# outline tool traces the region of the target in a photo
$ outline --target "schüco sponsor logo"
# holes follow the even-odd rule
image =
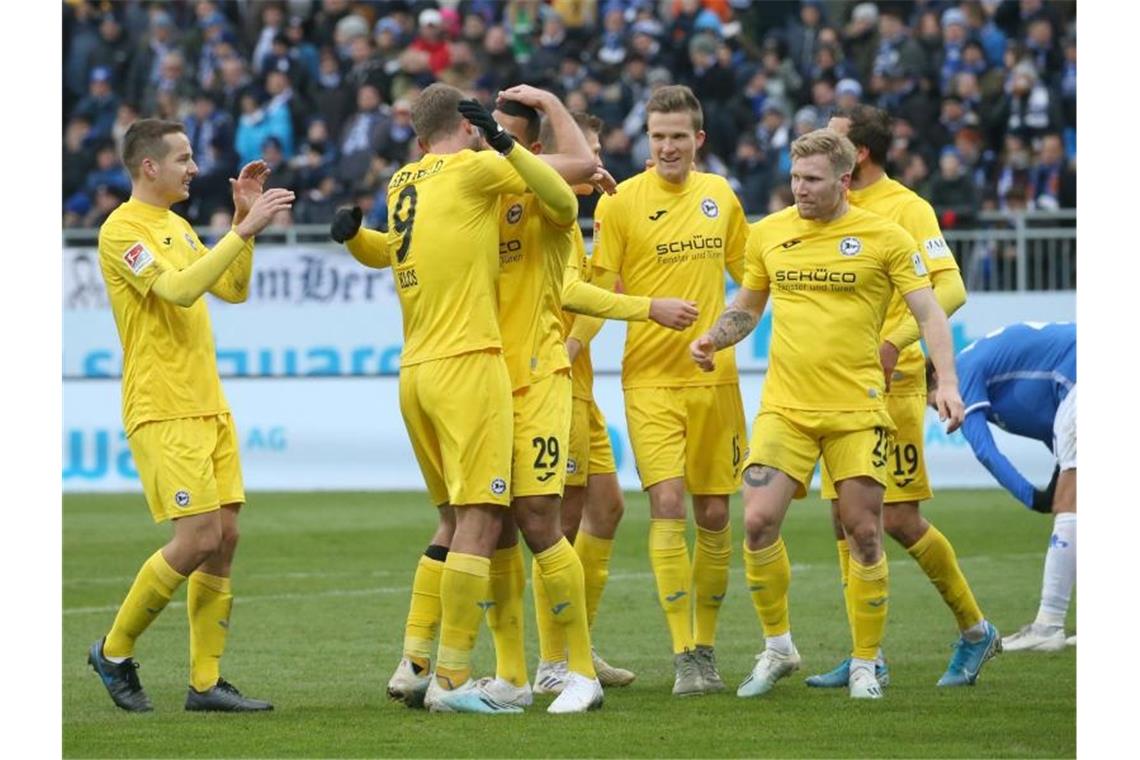
[[[855,284],[857,280],[857,274],[853,272],[834,271],[826,268],[817,268],[813,269],[776,270],[776,282],[809,282]]]
[[[664,255],[672,253],[681,253],[692,251],[723,248],[724,244],[723,238],[718,236],[693,235],[690,239],[670,241],[666,243],[661,243],[656,246],[656,255]]]

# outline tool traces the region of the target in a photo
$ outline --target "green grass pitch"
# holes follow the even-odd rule
[[[139,565],[167,536],[168,527],[154,527],[140,495],[66,495],[63,500],[63,752],[66,757],[401,757],[479,756],[514,757],[839,757],[1072,757],[1076,750],[1076,652],[1003,654],[988,664],[974,688],[936,689],[956,635],[953,618],[912,559],[891,543],[891,606],[885,646],[894,679],[881,703],[853,702],[844,692],[807,689],[802,677],[831,667],[849,647],[827,510],[815,494],[793,506],[784,529],[793,567],[791,621],[805,667],[765,697],[742,701],[733,694],[763,642],[744,583],[740,552],[742,523],[740,497],[733,498],[734,554],[729,592],[721,616],[716,653],[729,693],[682,700],[671,698],[672,659],[646,553],[648,510],[644,494],[629,494],[594,639],[604,657],[639,674],[632,687],[608,690],[603,709],[583,716],[546,715],[547,696],[521,717],[431,715],[387,701],[383,687],[399,657],[413,569],[434,525],[434,512],[421,494],[340,493],[256,494],[245,511],[234,579],[236,599],[223,674],[248,694],[273,700],[277,710],[265,715],[202,715],[182,711],[188,680],[188,637],[183,590],[139,642],[140,676],[156,707],[146,716],[117,710],[85,662],[86,647],[104,634]],[[941,492],[924,511],[952,541],[983,609],[1005,634],[1033,619],[1051,519],[1028,512],[998,490]],[[474,660],[478,675],[494,670],[490,636],[483,628]],[[537,656],[533,617],[527,617],[528,656],[532,675]]]

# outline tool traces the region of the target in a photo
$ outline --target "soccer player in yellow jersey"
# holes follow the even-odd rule
[[[725,269],[740,281],[748,229],[742,206],[722,176],[693,171],[693,159],[704,138],[701,104],[686,86],[669,86],[658,89],[646,104],[652,167],[619,185],[616,195],[601,198],[595,213],[594,282],[610,289],[619,276],[627,294],[634,296],[674,295],[697,303],[698,320],[684,332],[671,331],[649,323],[630,323],[621,370],[629,434],[643,488],[648,492],[651,512],[649,551],[659,599],[671,634],[675,670],[674,695],[685,696],[725,689],[715,665],[714,650],[717,617],[727,589],[731,546],[728,497],[738,489],[746,428],[735,363],[729,354],[714,372],[702,373],[688,358],[690,340],[710,328],[724,308]],[[698,537],[691,564],[686,540],[685,491],[691,493]]]
[[[1001,649],[1000,634],[983,614],[958,563],[956,554],[949,540],[920,514],[918,503],[932,497],[924,460],[924,429],[926,398],[925,359],[918,340],[920,330],[898,292],[892,296],[881,337],[880,354],[885,374],[887,411],[897,427],[888,459],[889,476],[886,485],[883,516],[884,528],[918,563],[954,614],[961,633],[947,670],[938,682],[939,686],[973,685],[984,663]],[[884,111],[864,104],[836,113],[828,127],[850,138],[858,151],[848,202],[898,223],[914,238],[929,274],[935,296],[948,317],[965,303],[966,292],[955,258],[946,244],[931,205],[902,184],[886,176],[883,168],[892,138],[890,118]],[[850,556],[838,509],[834,485],[825,466],[823,470],[822,496],[831,500],[845,599]],[[848,682],[849,661],[845,660],[831,671],[807,678],[806,684],[818,687],[844,687]],[[876,662],[876,675],[884,686],[890,677],[880,652]]]
[[[779,529],[792,499],[803,497],[820,456],[837,484],[839,516],[850,548],[848,588],[853,646],[848,685],[852,698],[881,698],[882,692],[873,670],[886,621],[888,593],[887,563],[883,552],[881,513],[894,425],[886,410],[884,378],[879,360],[879,339],[892,292],[899,292],[918,321],[936,367],[955,372],[947,317],[932,293],[924,262],[909,234],[895,223],[849,204],[846,197],[857,154],[850,140],[827,128],[806,134],[792,143],[792,188],[797,204],[752,225],[743,287],[713,328],[691,345],[693,360],[706,371],[715,371],[714,352],[734,345],[752,331],[771,294],[774,330],[766,379],[744,472],[746,578],[767,644],[736,693],[742,697],[759,696],[799,667],[800,658],[791,637],[788,615],[789,559]],[[939,384],[936,406],[951,431],[961,425],[963,408],[955,377],[948,385]]]
[[[187,198],[197,167],[181,123],[145,118],[132,125],[125,134],[122,160],[132,180],[131,198],[112,212],[98,233],[101,268],[123,350],[122,409],[125,432],[154,521],[173,521],[173,538],[144,562],[115,618],[109,633],[90,647],[88,659],[116,705],[128,711],[150,711],[152,706],[139,681],[134,653],[136,641],[167,604],[177,588],[186,582],[190,633],[191,681],[185,708],[192,711],[261,711],[273,709],[268,702],[247,698],[220,676],[219,663],[225,646],[232,602],[230,571],[238,539],[237,520],[244,498],[237,433],[218,376],[210,319],[202,296],[207,292],[234,304],[247,299],[252,264],[253,236],[265,228],[278,211],[290,208],[294,193],[283,188],[261,192],[269,168],[261,161],[249,163],[232,183],[235,212],[233,229],[208,250],[185,220],[169,209]]]
[[[663,326],[679,330],[688,327],[698,314],[695,304],[682,299],[629,296],[592,286],[592,268],[580,229],[574,228],[574,249],[568,261],[562,288],[563,329],[571,365],[572,411],[566,465],[566,485],[561,506],[562,529],[581,559],[584,572],[588,623],[592,629],[607,580],[613,540],[624,509],[614,458],[604,416],[592,398],[593,373],[588,344],[607,318],[628,321],[652,320]],[[534,583],[535,607],[541,656],[535,679],[537,691],[560,691],[567,673],[565,638],[556,624],[542,584]],[[595,652],[594,666],[602,686],[627,686],[636,678],[634,672],[610,665]],[[586,113],[572,113],[600,167],[600,119]],[[542,123],[540,142],[543,147],[556,146],[549,119]],[[576,194],[590,195],[596,187],[586,183],[574,186]]]
[[[557,220],[576,218],[577,198],[555,171],[512,140],[477,102],[463,100],[457,88],[435,83],[424,90],[412,106],[413,126],[425,156],[395,173],[389,184],[389,232],[359,230],[359,209],[337,214],[332,233],[366,266],[393,268],[403,315],[404,341],[400,377],[401,410],[432,501],[441,509],[437,537],[450,543],[443,566],[439,569],[439,647],[430,682],[406,694],[411,704],[419,696],[433,712],[519,713],[520,707],[498,701],[471,675],[470,660],[483,610],[491,605],[491,562],[499,537],[503,510],[510,505],[513,428],[510,378],[503,356],[496,290],[499,267],[498,244],[501,195],[521,195],[529,185]],[[421,648],[412,653],[422,671],[430,663],[430,653]],[[435,633],[427,629],[414,646],[431,641]],[[418,569],[413,604],[421,581]],[[479,150],[488,142],[495,151]]]

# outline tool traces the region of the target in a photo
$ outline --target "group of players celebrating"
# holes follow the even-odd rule
[[[880,698],[890,678],[881,645],[889,604],[883,529],[913,555],[953,613],[962,634],[939,686],[970,685],[1002,642],[979,608],[947,538],[922,516],[918,504],[932,496],[923,461],[926,361],[917,340],[924,337],[937,380],[928,399],[951,432],[964,420],[947,317],[967,298],[958,269],[929,204],[882,172],[891,136],[888,116],[870,106],[857,106],[792,143],[793,206],[751,225],[725,179],[693,168],[704,137],[701,105],[683,85],[659,88],[646,106],[651,158],[645,171],[617,186],[599,161],[599,119],[567,110],[553,94],[523,84],[500,93],[493,113],[448,85],[433,84],[413,103],[411,119],[424,156],[394,173],[388,188],[388,230],[362,229],[360,209],[338,210],[330,234],[366,267],[391,268],[404,320],[399,406],[439,524],[416,568],[401,660],[388,685],[388,695],[436,712],[517,713],[533,703],[533,693],[557,693],[547,711],[570,714],[601,707],[604,687],[628,685],[636,676],[601,659],[590,643],[623,505],[604,417],[592,397],[590,341],[607,318],[629,321],[622,371],[626,416],[638,472],[650,502],[649,557],[672,642],[677,697],[725,691],[715,654],[717,619],[727,591],[732,542],[729,499],[743,484],[745,576],[766,644],[736,695],[758,697],[801,666],[789,623],[790,560],[779,530],[792,499],[804,497],[819,459],[834,526],[852,647],[849,659],[807,681],[811,687],[847,687],[852,698]],[[124,350],[123,407],[127,436],[155,520],[174,520],[174,538],[144,564],[106,637],[92,645],[88,658],[117,705],[127,710],[150,710],[133,657],[135,641],[187,578],[192,678],[186,709],[241,711],[271,709],[269,703],[245,697],[218,674],[232,602],[229,577],[243,495],[234,428],[218,379],[203,292],[238,302],[248,294],[254,236],[294,197],[287,190],[262,190],[267,170],[261,161],[246,166],[234,182],[235,228],[209,251],[170,206],[186,198],[196,167],[180,125],[143,119],[128,131],[123,152],[134,193],[100,231],[100,259]],[[760,411],[748,435],[732,348],[751,333],[770,299],[774,330]],[[520,535],[530,551],[541,663],[530,685],[523,635],[526,576]],[[485,618],[496,646],[495,676],[476,679],[470,657]],[[575,196],[599,191],[592,256],[586,256]],[[686,545],[688,492],[696,524],[695,547]],[[725,307],[725,270],[741,287]]]

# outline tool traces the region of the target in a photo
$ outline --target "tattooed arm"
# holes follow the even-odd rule
[[[752,332],[764,310],[768,297],[768,291],[758,291],[742,287],[738,292],[732,303],[725,309],[710,330],[691,344],[690,349],[692,360],[708,373],[715,368],[714,356],[717,351],[735,345]]]

